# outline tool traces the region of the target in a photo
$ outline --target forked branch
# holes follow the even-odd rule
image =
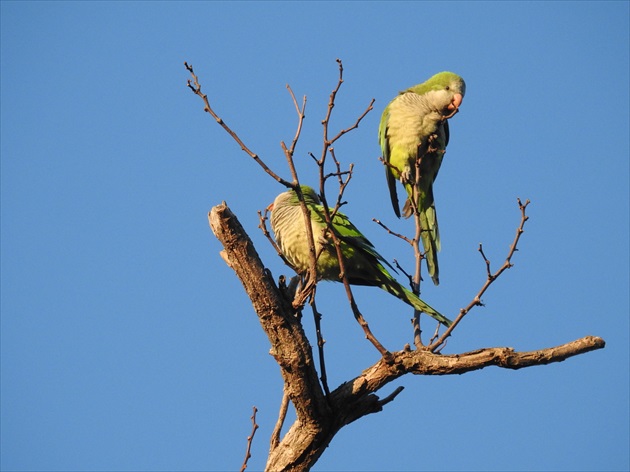
[[[404,350],[391,353],[387,359],[381,359],[358,376],[334,389],[326,400],[318,380],[309,343],[290,303],[283,299],[270,274],[264,267],[255,250],[253,243],[231,211],[223,204],[213,208],[210,214],[211,229],[224,247],[224,257],[240,279],[253,304],[260,322],[271,343],[271,351],[280,367],[287,393],[296,410],[297,419],[285,435],[270,452],[266,470],[309,470],[324,451],[336,433],[344,426],[366,415],[380,411],[387,402],[393,399],[400,389],[381,400],[375,393],[389,383],[406,374],[425,375],[439,375],[460,374],[492,366],[515,369],[564,361],[570,357],[603,348],[606,344],[602,338],[589,336],[561,345],[536,351],[518,352],[510,348],[487,348],[457,355],[442,355],[426,350]]]
[[[479,246],[479,250],[484,260],[486,267],[487,277],[486,281],[470,303],[466,307],[461,309],[457,317],[449,328],[434,342],[430,345],[428,349],[434,352],[440,348],[451,334],[455,328],[461,321],[474,307],[483,305],[481,298],[496,279],[508,269],[514,266],[510,261],[517,250],[519,240],[524,231],[524,225],[529,218],[526,214],[526,209],[530,202],[528,199],[524,204],[518,197],[517,201],[521,215],[521,219],[516,231],[515,237],[510,246],[505,260],[502,266],[496,272],[492,273],[490,267],[490,261],[486,258],[481,243]]]
[[[184,61],[184,63],[186,68],[192,76],[192,80],[187,80],[187,85],[189,89],[203,100],[204,104],[204,111],[210,114],[225,131],[238,143],[242,150],[255,160],[265,171],[269,175],[280,183],[288,187],[292,184],[282,178],[274,172],[261,160],[259,156],[250,149],[244,143],[239,137],[211,107],[207,95],[203,93],[197,76],[194,72],[193,66]]]
[[[332,391],[328,390],[323,359],[323,337],[319,336],[321,383],[315,367],[312,350],[301,323],[300,310],[310,293],[316,320],[318,315],[314,301],[317,276],[315,251],[309,210],[304,202],[293,160],[305,116],[306,96],[300,106],[291,89],[287,86],[298,115],[298,126],[290,147],[281,142],[294,181],[284,180],[268,168],[261,159],[246,146],[212,109],[191,66],[184,64],[192,77],[187,86],[204,101],[204,108],[242,148],[252,158],[275,180],[297,192],[303,210],[311,252],[311,268],[306,279],[313,289],[293,298],[295,286],[291,289],[281,280],[281,290],[277,287],[270,271],[264,267],[251,240],[225,203],[214,207],[208,216],[211,229],[224,248],[220,255],[235,272],[252,303],[259,321],[271,344],[270,352],[278,364],[284,383],[284,393],[277,422],[271,437],[266,470],[309,470],[315,463],[341,428],[366,415],[380,411],[402,391],[403,387],[398,387],[381,399],[375,393],[391,382],[406,374],[423,375],[440,375],[461,374],[492,366],[515,369],[563,361],[567,358],[605,347],[605,341],[591,335],[559,346],[528,352],[517,352],[507,347],[486,348],[462,354],[444,355],[439,353],[454,328],[473,307],[481,304],[481,297],[496,278],[509,268],[527,218],[525,211],[529,201],[519,204],[522,218],[504,264],[494,273],[481,245],[479,251],[486,266],[487,280],[469,305],[461,311],[451,327],[438,338],[438,330],[427,346],[413,351],[409,346],[398,352],[388,352],[375,338],[371,340],[384,357],[353,379],[345,382]],[[337,94],[343,82],[343,66],[339,60],[339,80],[330,97],[327,113],[323,121],[324,145],[320,159],[314,159],[319,167],[320,189],[328,229],[336,248],[342,279],[353,313],[369,337],[371,333],[356,304],[346,277],[339,239],[330,228],[338,210],[344,203],[341,198],[353,172],[352,164],[345,172],[336,158],[332,144],[347,132],[355,128],[372,108],[373,101],[351,127],[342,130],[332,139],[328,138],[328,127]],[[339,191],[334,208],[329,211],[324,186],[326,179],[337,177]],[[281,433],[286,417],[289,399],[295,408],[297,418],[282,438]],[[248,439],[246,456],[241,471],[246,468],[254,435],[258,427],[255,407],[252,419],[253,430]],[[266,214],[259,213],[260,226],[267,238],[273,241],[265,226]],[[333,160],[336,171],[325,173],[325,166],[328,154]],[[302,296],[299,306],[294,306],[298,296]]]

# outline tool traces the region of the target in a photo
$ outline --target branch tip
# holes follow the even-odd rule
[[[240,470],[240,472],[244,472],[247,467],[248,460],[251,458],[251,447],[255,433],[259,426],[256,422],[256,415],[258,411],[257,407],[253,405],[253,413],[251,417],[252,425],[252,430],[251,434],[247,438],[247,445],[245,458]]]

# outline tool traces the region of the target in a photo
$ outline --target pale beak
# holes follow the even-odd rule
[[[459,106],[461,105],[463,98],[462,94],[458,93],[453,96],[451,103],[447,106],[447,110],[451,112],[446,116],[443,118],[446,119],[450,118],[453,116],[459,111]]]
[[[447,106],[448,110],[454,110],[458,109],[462,102],[463,98],[462,94],[458,94],[460,93],[454,95],[452,100],[450,104]]]

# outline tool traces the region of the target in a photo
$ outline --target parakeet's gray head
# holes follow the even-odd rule
[[[423,83],[415,86],[407,90],[421,95],[433,95],[435,103],[441,103],[445,105],[444,114],[448,117],[453,116],[458,110],[461,104],[466,91],[466,85],[463,79],[458,75],[452,72],[445,71],[436,74]]]
[[[295,205],[299,205],[299,200],[296,191],[291,189],[278,195],[273,204],[268,207],[271,211],[275,207],[286,205],[294,206]],[[319,205],[321,202],[315,190],[309,186],[301,185],[300,187],[304,200],[307,205]]]

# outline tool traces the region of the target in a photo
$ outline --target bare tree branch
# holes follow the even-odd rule
[[[375,218],[371,220],[380,226],[384,229],[390,234],[402,240],[411,245],[412,244],[412,240],[405,236],[399,233],[397,233],[393,231],[387,226],[379,220]]]
[[[336,249],[342,281],[353,313],[368,338],[381,353],[382,358],[355,378],[343,383],[332,391],[328,388],[319,313],[315,303],[317,280],[317,259],[309,210],[305,204],[293,160],[305,117],[306,96],[300,106],[291,88],[287,86],[298,116],[296,132],[290,146],[280,143],[288,163],[293,181],[284,180],[268,168],[261,159],[246,146],[212,109],[191,66],[184,64],[193,78],[186,85],[204,101],[204,108],[242,148],[252,158],[272,177],[281,184],[296,191],[303,212],[310,252],[310,267],[308,272],[292,279],[288,287],[282,275],[278,289],[270,272],[265,268],[249,238],[237,218],[224,203],[214,207],[208,215],[211,229],[224,248],[220,253],[225,262],[235,271],[252,303],[259,321],[271,344],[270,352],[278,364],[284,383],[283,395],[278,418],[270,439],[270,450],[266,466],[267,471],[306,471],[312,467],[341,428],[366,415],[380,411],[403,391],[400,385],[382,400],[376,394],[380,389],[404,375],[446,375],[466,373],[492,366],[515,369],[564,361],[570,357],[603,348],[606,344],[602,338],[588,336],[559,346],[526,352],[517,352],[508,347],[485,348],[462,354],[440,354],[454,328],[474,306],[482,305],[481,297],[495,280],[509,268],[527,219],[526,208],[530,201],[518,202],[521,213],[521,220],[503,265],[494,273],[480,243],[479,250],[486,266],[487,280],[469,305],[461,310],[453,325],[439,336],[439,324],[427,347],[422,344],[419,321],[416,326],[415,351],[407,344],[402,351],[388,352],[372,334],[356,303],[346,276],[340,239],[331,228],[333,219],[344,202],[343,194],[353,175],[353,164],[343,171],[332,144],[338,139],[356,127],[372,108],[374,99],[351,127],[342,130],[329,140],[329,125],[337,94],[343,82],[343,65],[339,59],[339,79],[330,96],[327,112],[323,122],[323,147],[320,160],[311,154],[319,170],[320,192],[328,232]],[[301,311],[309,296],[315,318],[321,375],[319,380],[310,343],[301,325]],[[385,225],[376,220],[386,230],[414,246],[416,261],[415,277],[405,273],[414,291],[419,294],[421,252],[419,247],[422,229],[418,224],[414,240],[391,232]],[[328,208],[324,183],[335,176],[339,187],[334,208]],[[255,406],[252,417],[252,432],[248,438],[247,449],[241,472],[247,467],[254,435],[258,427]],[[290,400],[296,410],[296,419],[281,439],[281,435]],[[281,256],[281,251],[266,228],[266,214],[259,212],[260,228]],[[335,167],[333,172],[326,172],[326,162],[329,154]],[[427,147],[419,151],[419,155],[438,151]],[[411,206],[417,219],[417,205],[412,201]],[[296,294],[298,279],[302,285]]]
[[[599,337],[589,336],[558,346],[529,352],[517,352],[507,347],[485,348],[462,354],[442,355],[426,350],[412,350],[408,348],[390,354],[387,359],[383,358],[354,378],[332,391],[327,401],[318,381],[310,346],[290,301],[283,299],[270,274],[264,267],[250,239],[232,212],[223,204],[213,208],[209,217],[212,230],[224,247],[224,258],[235,271],[252,302],[260,322],[272,345],[271,352],[280,367],[287,393],[296,410],[297,419],[279,443],[270,452],[266,470],[308,470],[322,454],[336,433],[344,426],[366,415],[379,411],[399,393],[400,389],[381,400],[375,393],[379,389],[406,374],[423,375],[445,375],[466,373],[492,366],[515,370],[521,368],[563,361],[571,357],[605,347],[605,341]]]
[[[514,239],[510,246],[507,256],[503,264],[495,273],[491,273],[490,268],[490,261],[486,258],[480,243],[479,250],[486,264],[487,278],[484,284],[474,298],[465,308],[461,309],[457,317],[452,324],[442,335],[437,341],[431,343],[428,349],[434,351],[438,349],[452,333],[455,328],[468,313],[476,306],[482,306],[481,298],[493,282],[506,270],[512,267],[511,259],[516,251],[519,240],[524,231],[524,225],[529,218],[526,214],[526,209],[530,202],[528,199],[523,205],[519,197],[517,200],[521,214],[521,219],[519,225],[516,230],[516,234]]]
[[[376,392],[388,383],[406,374],[425,375],[444,375],[461,374],[493,366],[515,370],[527,367],[542,365],[563,361],[571,357],[605,347],[605,341],[599,337],[587,336],[562,345],[528,352],[517,352],[508,347],[480,349],[466,353],[453,355],[439,355],[426,350],[400,351],[392,353],[393,359],[392,364],[380,359],[371,367],[363,371],[361,375],[352,380],[347,382],[331,393],[334,400],[343,397],[343,392],[353,392],[357,396],[359,392],[368,393]]]
[[[270,273],[264,267],[252,243],[236,217],[225,203],[213,208],[209,215],[209,221],[212,231],[224,246],[223,257],[237,274],[253,304],[262,326],[272,344],[271,353],[279,364],[283,378],[287,387],[287,393],[295,406],[298,419],[302,424],[310,424],[325,411],[329,409],[319,382],[310,345],[295,311],[290,301],[283,299]]]
[[[335,232],[331,230],[334,218],[341,205],[343,193],[351,177],[352,164],[346,182],[339,178],[339,188],[337,202],[331,213],[327,200],[325,189],[326,176],[325,172],[326,156],[330,153],[337,168],[337,175],[341,174],[340,166],[332,148],[332,144],[347,132],[357,127],[362,119],[372,108],[373,100],[365,111],[350,128],[340,131],[331,141],[328,137],[329,133],[329,123],[335,103],[336,96],[343,82],[343,67],[341,59],[337,59],[339,70],[339,76],[337,84],[330,95],[326,116],[322,121],[323,129],[323,147],[321,156],[317,163],[319,168],[320,196],[328,233],[334,244],[340,269],[340,280],[344,286],[351,309],[356,320],[362,328],[367,339],[373,344],[383,357],[389,356],[389,352],[372,333],[367,322],[360,311],[354,297],[345,272],[345,263],[341,247],[341,242]]]
[[[265,171],[269,175],[280,183],[288,187],[292,186],[289,182],[283,179],[269,168],[259,157],[258,155],[249,149],[239,137],[219,116],[211,107],[207,95],[202,93],[201,86],[195,73],[192,65],[190,65],[186,62],[184,62],[185,67],[190,73],[192,77],[192,82],[189,78],[187,85],[191,90],[194,93],[202,99],[205,105],[204,107],[204,111],[210,114],[233,139],[238,143],[242,150],[255,160]]]

